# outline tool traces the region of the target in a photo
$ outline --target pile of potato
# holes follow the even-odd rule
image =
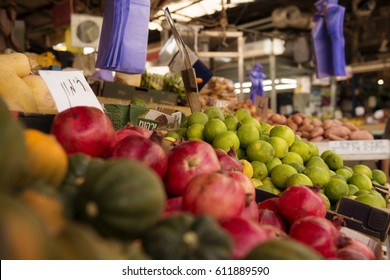
[[[268,124],[277,125],[283,124],[288,126],[293,129],[296,134],[300,136],[303,140],[315,142],[331,140],[335,141],[342,140],[373,140],[374,138],[370,132],[366,130],[362,130],[352,123],[347,121],[343,121],[336,119],[328,119],[323,121],[316,118],[309,117],[301,113],[291,115],[287,118],[281,114],[271,114],[268,119]]]

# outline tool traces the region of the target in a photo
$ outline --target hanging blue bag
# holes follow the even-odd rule
[[[145,69],[148,39],[148,28],[150,12],[150,0],[107,0],[105,6],[102,29],[101,33],[99,46],[96,64],[96,68],[105,69],[132,74],[143,74]]]

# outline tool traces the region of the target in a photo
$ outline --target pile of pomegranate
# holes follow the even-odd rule
[[[156,172],[164,182],[166,192],[168,196],[164,217],[183,211],[190,212],[196,215],[211,215],[231,236],[234,244],[233,259],[242,259],[255,246],[270,239],[279,238],[292,238],[309,246],[321,254],[324,259],[360,259],[367,260],[376,259],[373,250],[361,242],[343,235],[335,224],[325,218],[326,206],[324,199],[312,188],[300,185],[291,186],[277,197],[267,199],[257,204],[255,188],[252,182],[242,171],[241,162],[233,155],[214,148],[208,143],[200,141],[189,141],[176,144],[168,152],[161,147],[159,139],[149,130],[129,125],[117,131],[112,128],[103,112],[94,108],[76,107],[58,114],[54,121],[52,132],[64,147],[68,154],[79,152],[103,158],[115,157],[129,158],[138,160]]]

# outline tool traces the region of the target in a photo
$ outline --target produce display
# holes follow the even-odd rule
[[[238,110],[227,116],[217,107],[210,107],[202,112],[190,114],[177,131],[153,132],[130,125],[115,131],[103,112],[90,107],[75,107],[57,114],[49,134],[22,127],[11,115],[4,102],[0,98],[0,123],[4,129],[0,135],[1,155],[8,161],[0,167],[0,242],[9,246],[0,253],[2,259],[315,259],[379,259],[371,247],[342,233],[339,223],[325,218],[328,209],[332,209],[341,197],[347,196],[376,207],[385,207],[385,200],[375,189],[375,185],[386,184],[387,178],[378,170],[372,170],[365,165],[345,166],[340,156],[330,150],[319,155],[315,145],[304,141],[285,125],[270,125],[251,118],[249,110]],[[268,191],[278,196],[257,202],[257,188]],[[57,167],[53,162],[52,153],[60,160]]]
[[[332,140],[374,140],[373,136],[369,131],[360,129],[353,123],[347,120],[327,119],[323,121],[317,118],[309,117],[301,113],[297,113],[287,117],[281,114],[271,114],[268,119],[267,122],[273,125],[279,125],[281,124],[289,126],[292,130],[304,140],[314,142]]]

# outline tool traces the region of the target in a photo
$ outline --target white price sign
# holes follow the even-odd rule
[[[329,141],[329,149],[334,151],[342,155],[370,154],[389,154],[389,140],[352,140],[350,141]]]
[[[53,98],[59,113],[69,108],[79,106],[86,106],[95,107],[103,111],[102,107],[93,91],[84,76],[83,71],[58,71],[40,70],[39,73],[42,78],[45,82]]]

